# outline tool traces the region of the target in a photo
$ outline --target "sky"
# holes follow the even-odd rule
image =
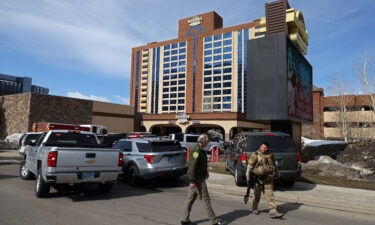
[[[155,41],[162,41],[177,38],[178,30],[178,20],[213,10],[223,17],[225,27],[246,23],[265,16],[264,3],[272,1],[258,0],[238,0],[234,1],[220,0],[88,0],[0,0],[0,73],[11,75],[32,77],[33,84],[50,88],[50,94],[118,103],[128,104],[130,95],[131,49]],[[352,68],[361,64],[364,52],[375,59],[375,0],[317,0],[313,1],[289,0],[290,6],[303,12],[309,36],[308,58],[314,69],[313,84],[326,90],[332,87],[333,78],[339,76],[355,86],[357,83]]]

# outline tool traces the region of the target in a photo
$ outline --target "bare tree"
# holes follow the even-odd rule
[[[375,115],[375,74],[373,70],[372,63],[372,61],[370,57],[366,51],[363,56],[363,62],[360,66],[356,66],[355,69],[354,69],[358,80],[359,80],[361,88],[362,93],[366,95],[367,95],[368,105],[372,107],[371,108],[372,111]]]
[[[333,78],[332,86],[330,89],[333,95],[335,96],[335,100],[337,105],[333,111],[335,111],[335,120],[336,125],[339,129],[341,134],[345,141],[348,141],[352,139],[352,125],[350,119],[350,113],[349,115],[350,109],[349,105],[350,103],[350,96],[348,95],[352,94],[351,89],[348,85],[348,82],[341,76],[337,76]]]

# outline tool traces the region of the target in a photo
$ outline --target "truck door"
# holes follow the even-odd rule
[[[28,152],[26,163],[27,167],[33,171],[33,172],[37,172],[36,168],[37,164],[36,158],[37,154],[38,151],[41,146],[42,143],[47,134],[47,132],[45,132],[41,134],[37,140],[35,146],[32,146]]]

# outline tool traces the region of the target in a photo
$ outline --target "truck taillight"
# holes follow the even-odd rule
[[[124,153],[119,153],[118,166],[120,167],[124,165],[123,154]]]
[[[297,163],[301,163],[302,159],[302,158],[301,154],[298,154],[297,157]]]
[[[244,154],[241,154],[241,162],[244,164],[248,163],[247,162],[247,157],[246,153],[242,153]]]
[[[58,152],[56,151],[51,151],[53,152],[49,152],[48,155],[47,166],[50,167],[56,167],[57,161]]]
[[[154,155],[144,155],[144,157],[149,164],[153,164],[153,161]]]

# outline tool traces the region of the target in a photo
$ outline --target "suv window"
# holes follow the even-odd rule
[[[198,140],[198,136],[186,136],[186,142],[192,142],[196,143]]]
[[[47,132],[45,132],[41,134],[38,139],[37,142],[36,146],[40,146],[42,142],[47,134]]]
[[[286,153],[297,152],[297,149],[291,137],[289,136],[248,136],[245,151],[250,152],[255,152],[260,146],[264,141],[268,141],[270,144],[269,150],[275,153]]]
[[[123,151],[131,152],[132,150],[132,142],[128,141],[121,141],[117,143],[116,144],[113,148],[120,149]]]
[[[182,141],[183,141],[183,136],[185,135],[181,134],[175,134],[175,140]]]
[[[158,142],[140,143],[136,143],[139,152],[165,152],[182,150],[181,147],[180,143],[171,141],[169,142]]]

